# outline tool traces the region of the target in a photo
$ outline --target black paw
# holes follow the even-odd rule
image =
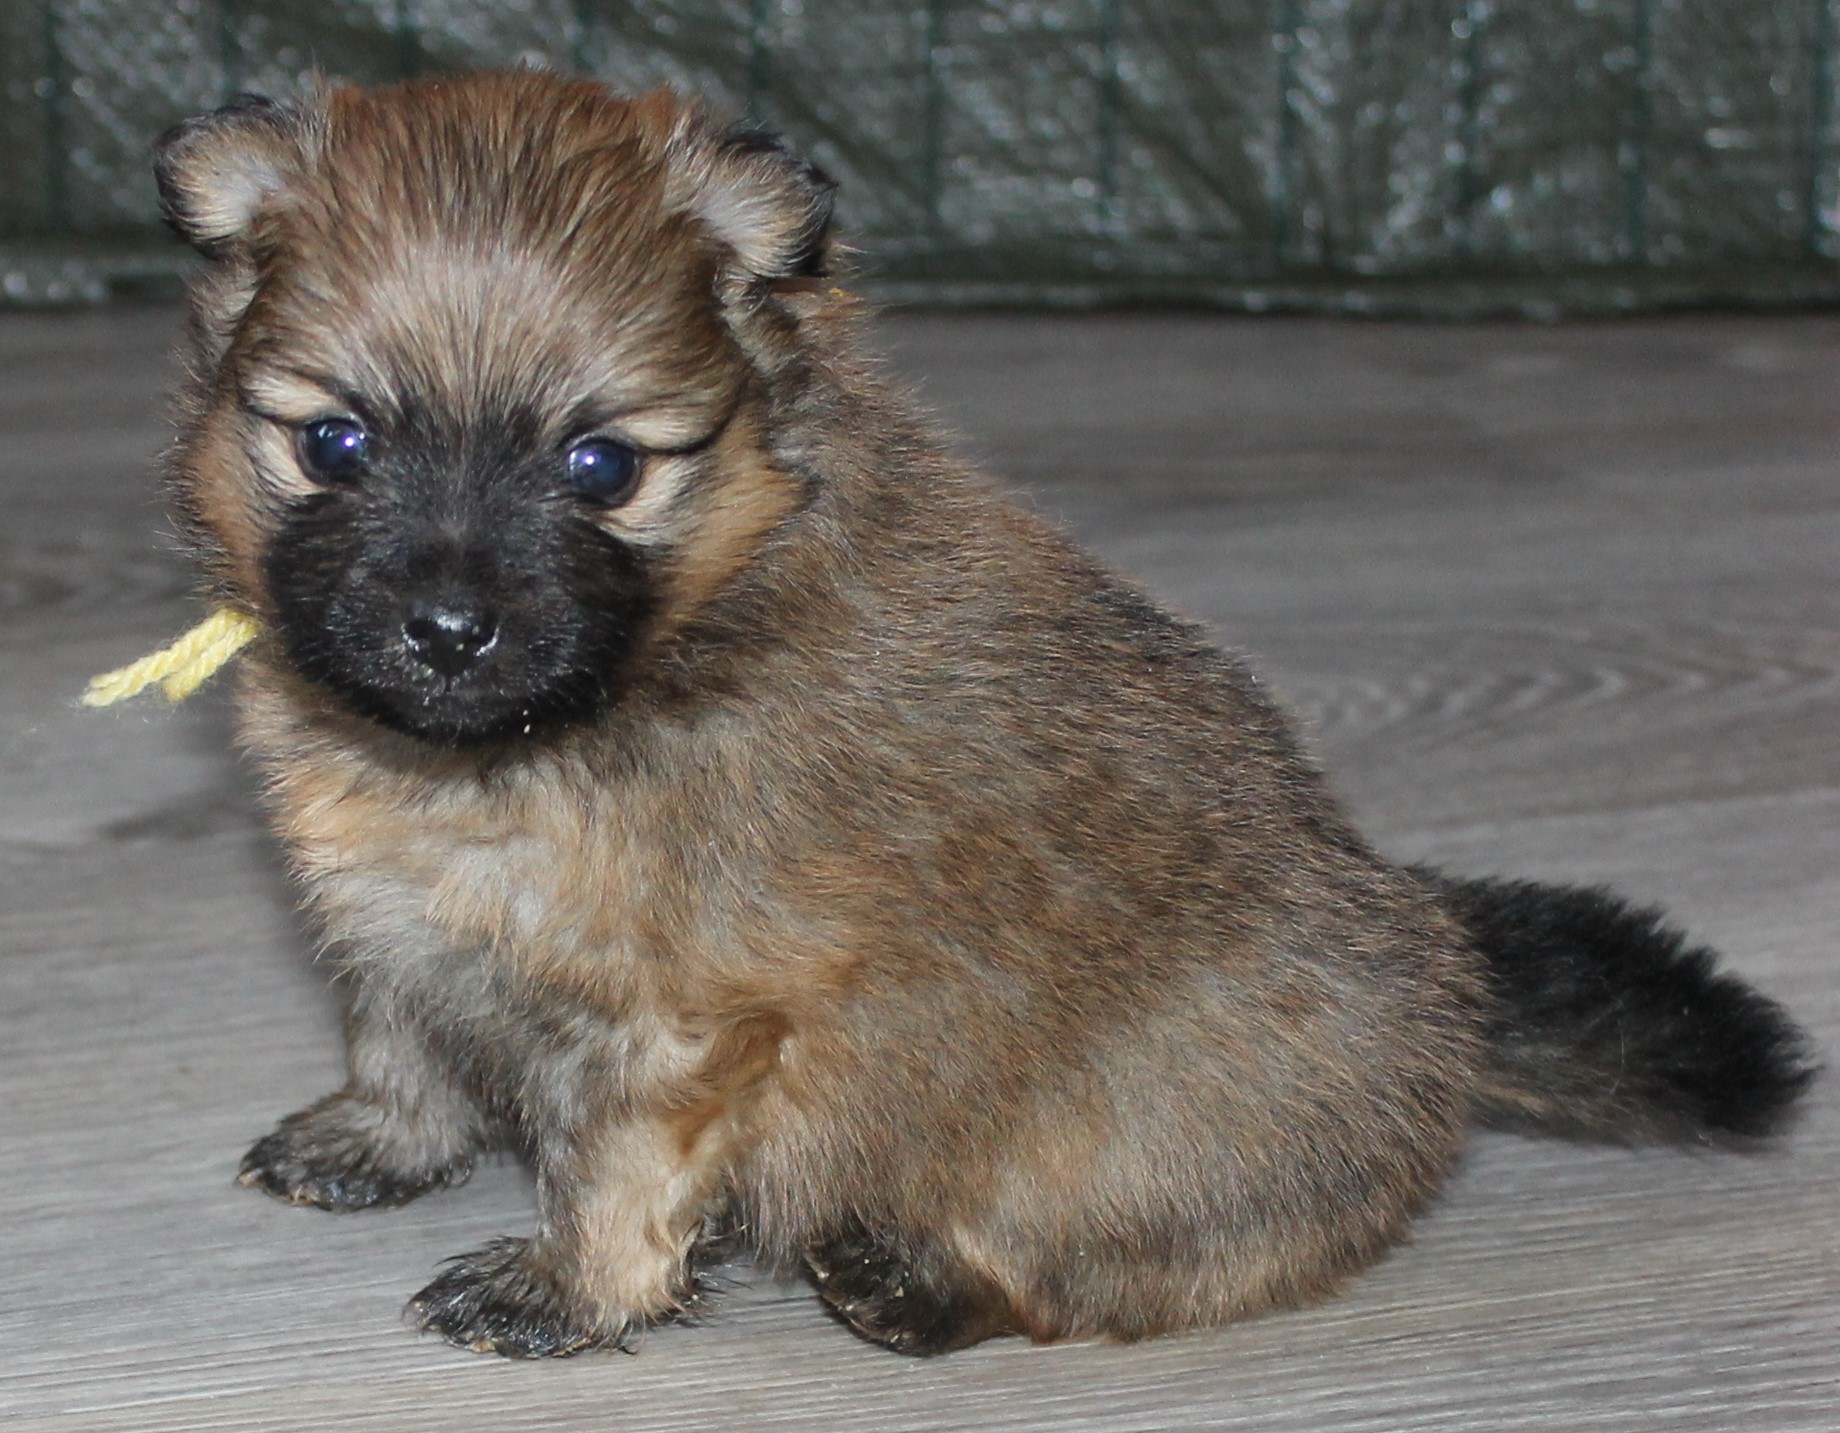
[[[471,1172],[471,1159],[462,1158],[437,1168],[409,1170],[395,1167],[360,1127],[340,1123],[324,1104],[287,1118],[275,1131],[257,1142],[244,1156],[236,1181],[294,1204],[339,1212],[401,1205],[425,1193],[464,1182]]]
[[[566,1298],[532,1258],[528,1239],[495,1240],[483,1249],[452,1259],[441,1274],[409,1302],[408,1313],[416,1326],[469,1350],[522,1358],[564,1356],[591,1349],[616,1348],[630,1351],[631,1325],[608,1331],[592,1328],[574,1312]]]
[[[893,1241],[858,1226],[808,1251],[805,1261],[827,1306],[862,1337],[901,1353],[923,1356],[953,1351],[1013,1329],[1006,1303],[995,1289],[976,1288],[977,1281],[926,1272]]]

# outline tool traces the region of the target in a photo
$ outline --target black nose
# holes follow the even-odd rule
[[[404,619],[402,630],[405,645],[415,658],[434,672],[449,678],[457,677],[473,667],[493,644],[497,634],[495,614],[485,606],[453,602],[438,602],[415,607]]]

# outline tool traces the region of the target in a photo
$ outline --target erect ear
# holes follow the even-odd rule
[[[217,110],[185,120],[162,136],[156,145],[154,167],[163,213],[168,223],[193,246],[209,255],[221,254],[247,232],[258,211],[281,190],[302,166],[303,115],[299,110],[254,94],[243,94]]]
[[[735,129],[716,135],[705,160],[706,170],[693,201],[695,212],[732,251],[740,268],[754,279],[770,281],[825,275],[835,183],[815,166],[793,155],[776,136],[748,129]]]

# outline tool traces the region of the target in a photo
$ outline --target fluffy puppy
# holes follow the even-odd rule
[[[289,1201],[336,1210],[400,1202],[463,1178],[481,1149],[522,1149],[538,1175],[537,1229],[455,1260],[411,1304],[420,1325],[464,1346],[522,1356],[618,1345],[697,1300],[699,1259],[724,1232],[771,1265],[806,1270],[829,1306],[866,1337],[910,1353],[953,1349],[993,1335],[1139,1337],[1317,1299],[1384,1251],[1439,1185],[1468,1124],[1500,1123],[1626,1140],[1758,1135],[1773,1126],[1809,1077],[1794,1027],[1654,921],[1599,893],[1448,879],[1387,864],[1351,829],[1245,669],[964,469],[859,354],[853,301],[824,284],[831,184],[766,138],[720,127],[668,94],[622,100],[593,85],[523,72],[233,103],[166,136],[157,171],[169,219],[211,261],[197,278],[172,492],[215,595],[261,623],[240,687],[241,728],[316,921],[346,974],[349,1081],[251,1149],[242,1179]]]

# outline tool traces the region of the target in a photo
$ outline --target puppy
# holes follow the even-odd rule
[[[832,185],[764,136],[723,128],[669,94],[622,100],[591,84],[521,72],[233,103],[166,136],[156,166],[168,218],[210,261],[196,278],[171,492],[214,596],[260,623],[240,686],[240,728],[314,919],[345,975],[348,1082],[253,1147],[241,1179],[282,1199],[335,1211],[399,1203],[462,1179],[481,1150],[520,1149],[537,1172],[537,1228],[455,1260],[410,1305],[419,1324],[462,1346],[520,1356],[619,1346],[698,1304],[698,1271],[719,1238],[811,1278],[828,1306],[863,1336],[906,1353],[949,1351],[998,1334],[1132,1339],[1315,1300],[1382,1254],[1441,1183],[1470,1124],[1637,1141],[1751,1137],[1773,1129],[1810,1077],[1798,1032],[1773,1005],[1607,894],[1399,870],[1362,841],[1243,666],[966,470],[860,353],[856,304],[826,283]]]

